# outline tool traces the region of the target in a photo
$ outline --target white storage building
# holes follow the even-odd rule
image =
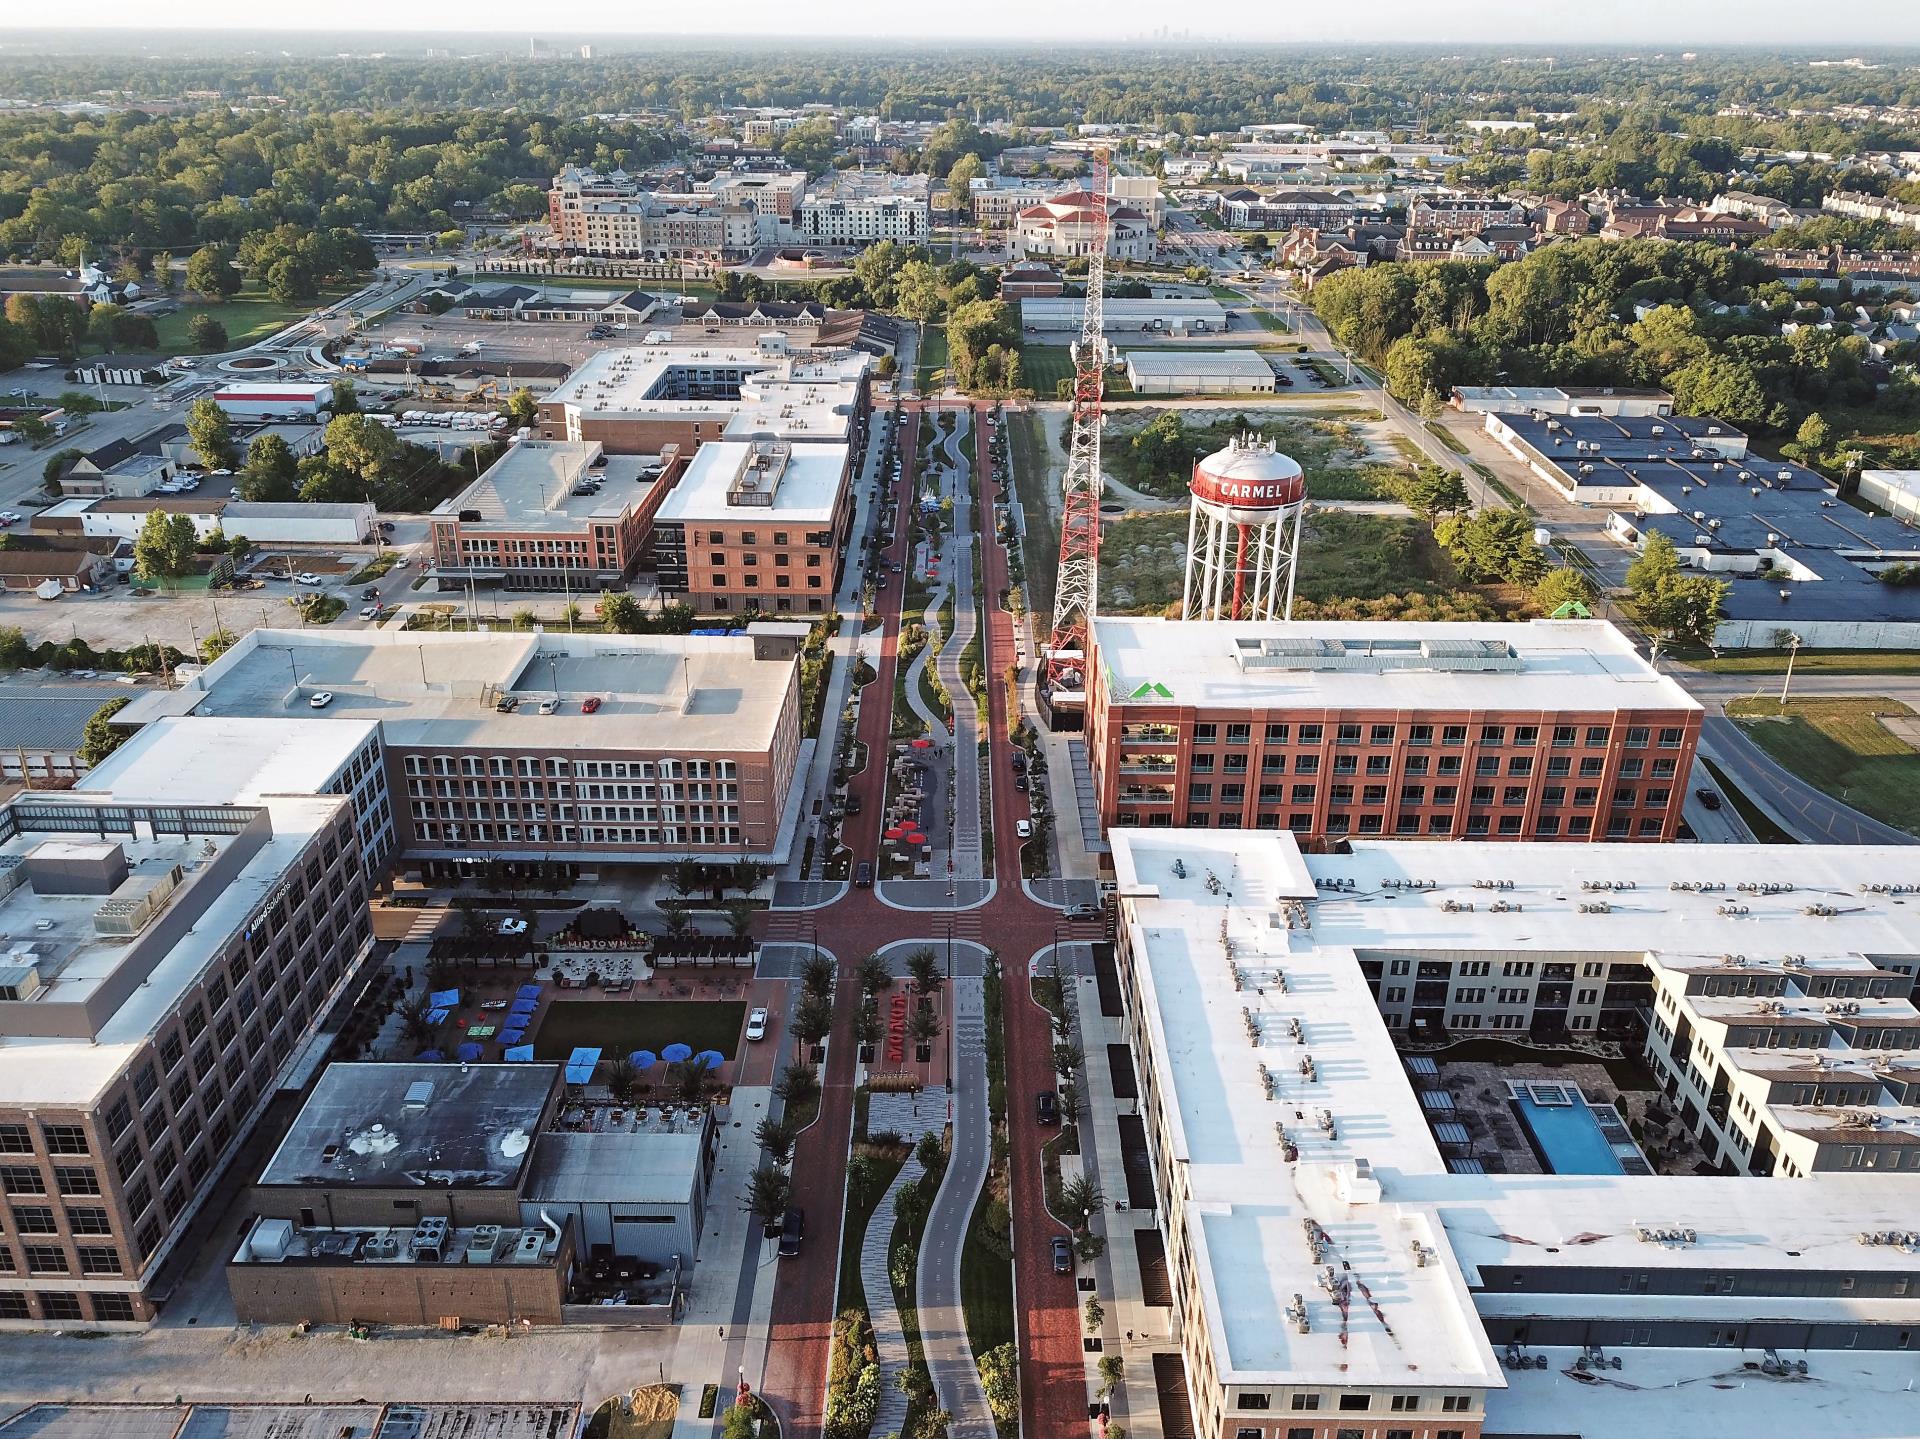
[[[1224,350],[1214,351],[1169,349],[1128,351],[1125,361],[1131,387],[1139,394],[1208,394],[1273,393],[1276,389],[1275,370],[1260,352],[1252,350]]]
[[[215,392],[212,398],[232,419],[258,419],[292,417],[313,418],[331,402],[331,386],[326,384],[286,384],[254,383],[228,386]]]

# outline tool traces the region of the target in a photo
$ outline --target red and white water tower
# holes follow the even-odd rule
[[[1196,463],[1192,476],[1188,554],[1183,600],[1183,619],[1290,619],[1306,495],[1302,466],[1261,437],[1247,433]]]

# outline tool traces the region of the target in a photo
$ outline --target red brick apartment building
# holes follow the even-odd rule
[[[1182,622],[1151,619],[1099,619],[1087,730],[1102,826],[1289,829],[1305,844],[1357,836],[1659,842],[1675,837],[1703,711],[1675,682],[1654,672],[1612,625],[1591,621],[1488,624]]]

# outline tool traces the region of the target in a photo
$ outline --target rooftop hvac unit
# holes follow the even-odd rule
[[[436,1216],[424,1219],[417,1225],[412,1234],[410,1246],[412,1256],[416,1261],[436,1263],[442,1261],[448,1228],[447,1221],[443,1218]]]
[[[46,987],[36,964],[9,964],[0,968],[0,1001],[26,1001],[34,998]]]
[[[163,872],[148,876],[135,876],[104,902],[95,913],[94,926],[96,933],[105,936],[128,938],[138,935],[164,907],[181,880],[183,872],[182,866],[175,865]]]
[[[511,1262],[518,1264],[535,1264],[544,1262],[545,1256],[544,1236],[537,1227],[528,1227],[522,1231],[511,1255]]]
[[[370,1237],[365,1243],[362,1251],[365,1258],[390,1260],[399,1257],[400,1243],[398,1237],[387,1231]]]
[[[470,1236],[466,1251],[466,1263],[471,1264],[494,1264],[502,1241],[501,1225],[489,1223],[477,1225]]]

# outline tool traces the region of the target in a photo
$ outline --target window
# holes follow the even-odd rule
[[[1472,1406],[1472,1399],[1470,1395],[1447,1395],[1442,1398],[1442,1412],[1465,1412],[1470,1410]]]
[[[1369,734],[1370,744],[1393,744],[1395,737],[1395,726],[1391,724],[1374,724],[1370,726]]]
[[[70,1293],[41,1293],[41,1306],[43,1318],[54,1320],[79,1320],[83,1317],[77,1296]]]
[[[1321,1395],[1317,1393],[1295,1393],[1291,1399],[1291,1408],[1295,1411],[1300,1412],[1317,1411],[1321,1406]]]
[[[1244,723],[1228,723],[1226,731],[1226,741],[1230,744],[1248,744],[1250,740],[1250,724]]]
[[[93,1317],[98,1322],[132,1321],[136,1318],[134,1302],[130,1295],[118,1293],[98,1293],[92,1296]]]
[[[64,1274],[70,1271],[65,1249],[57,1245],[27,1244],[23,1246],[28,1272],[32,1274]]]
[[[0,1292],[0,1319],[27,1319],[31,1317],[25,1292],[10,1292]],[[12,1257],[8,1254],[3,1272],[12,1272]]]
[[[1265,739],[1268,744],[1288,744],[1290,729],[1289,725],[1284,723],[1268,723],[1265,727]]]
[[[73,1166],[55,1166],[56,1183],[60,1193],[64,1195],[98,1195],[102,1193],[100,1182],[97,1174],[91,1167]]]
[[[46,1190],[44,1178],[38,1169],[30,1166],[7,1165],[0,1167],[0,1189],[9,1194],[44,1194]]]
[[[1433,726],[1429,724],[1412,724],[1409,729],[1408,742],[1413,745],[1431,745],[1433,740]]]
[[[85,1275],[116,1275],[123,1272],[120,1254],[116,1248],[101,1246],[81,1246],[78,1250],[80,1261],[80,1272]]]
[[[1467,727],[1463,725],[1448,725],[1443,728],[1442,737],[1442,743],[1446,745],[1463,745],[1466,741]]]
[[[15,1228],[22,1234],[55,1234],[59,1231],[53,1210],[45,1206],[15,1206]]]
[[[1498,725],[1482,725],[1480,739],[1482,745],[1496,747],[1504,745],[1505,741],[1505,727]]]
[[[1193,728],[1192,742],[1196,745],[1209,744],[1215,743],[1217,739],[1217,725],[1212,723],[1196,723]]]
[[[102,1208],[68,1206],[67,1216],[70,1227],[75,1234],[90,1235],[103,1235],[112,1233],[109,1213]]]
[[[25,1124],[0,1124],[0,1153],[32,1154],[32,1144],[29,1130]]]
[[[1298,730],[1298,744],[1318,744],[1322,742],[1324,733],[1324,726],[1320,724],[1301,724]]]
[[[1270,1408],[1270,1396],[1267,1392],[1242,1391],[1238,1398],[1236,1407],[1242,1411],[1263,1411]]]
[[[110,1140],[116,1140],[124,1133],[131,1123],[131,1109],[127,1099],[123,1096],[112,1105],[105,1116],[105,1123]]]

